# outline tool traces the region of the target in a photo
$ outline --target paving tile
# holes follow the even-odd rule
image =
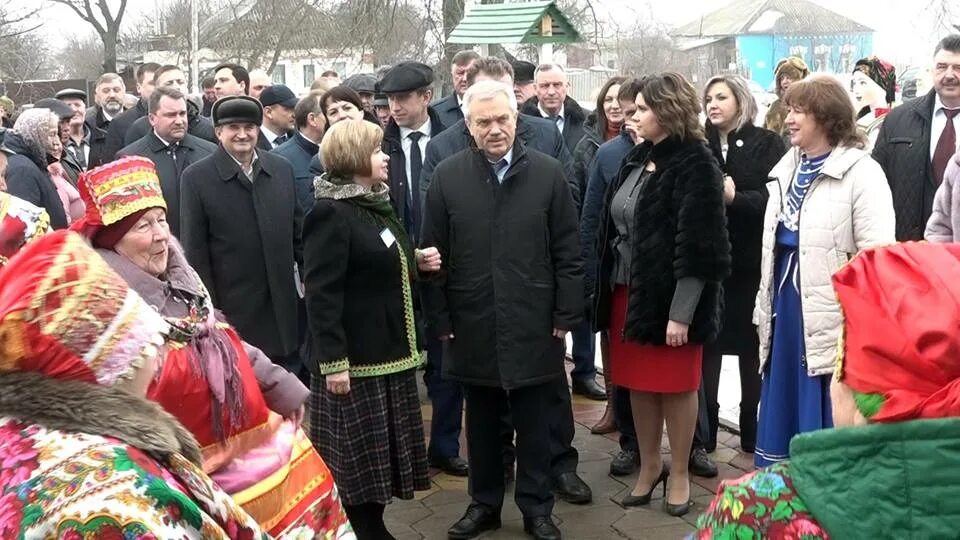
[[[613,528],[623,535],[628,537],[637,539],[646,538],[645,534],[649,530],[654,528],[675,525],[685,525],[685,522],[679,518],[671,516],[665,513],[658,504],[654,503],[651,507],[630,508],[626,510],[623,517],[613,523]]]
[[[681,539],[695,529],[686,522],[662,527],[657,527],[642,531],[639,537],[645,540],[674,540]]]
[[[752,453],[739,452],[737,457],[730,461],[730,465],[745,472],[752,472],[755,468],[754,461],[755,455]]]

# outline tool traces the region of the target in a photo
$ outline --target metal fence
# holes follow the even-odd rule
[[[619,74],[616,70],[596,67],[588,69],[566,69],[570,86],[568,95],[577,101],[582,105],[590,109],[594,109],[596,94],[606,81],[610,78]]]

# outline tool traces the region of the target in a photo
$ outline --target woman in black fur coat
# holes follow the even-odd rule
[[[633,119],[644,142],[628,154],[617,179],[609,186],[598,232],[599,263],[595,307],[597,330],[610,330],[611,375],[616,386],[629,387],[641,457],[641,470],[633,491],[621,502],[625,507],[648,504],[654,489],[662,482],[671,489],[664,502],[667,513],[679,516],[690,510],[688,461],[698,412],[697,392],[700,382],[703,344],[716,338],[720,326],[722,281],[730,270],[730,250],[725,219],[722,172],[705,143],[698,117],[700,106],[696,91],[680,74],[668,73],[646,79],[636,101],[638,109]],[[665,418],[671,450],[672,471],[663,468],[659,447]]]
[[[732,267],[731,274],[723,283],[724,305],[722,330],[716,342],[705,346],[703,362],[703,381],[708,411],[710,434],[705,446],[709,453],[715,449],[719,417],[718,391],[723,354],[738,356],[741,394],[739,423],[741,446],[745,452],[754,452],[757,429],[757,417],[761,386],[758,333],[752,315],[760,279],[763,220],[768,194],[766,186],[770,172],[787,151],[778,133],[752,125],[757,112],[756,103],[745,81],[739,76],[717,76],[708,81],[704,94],[704,107],[707,114],[706,133],[709,147],[724,172],[724,197],[731,245]]]

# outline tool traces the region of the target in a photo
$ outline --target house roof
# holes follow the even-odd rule
[[[670,35],[677,37],[715,37],[757,34],[800,35],[809,34],[840,34],[873,32],[873,29],[851,19],[842,16],[809,0],[735,0],[727,5],[712,12],[701,16],[691,22],[676,28]]]
[[[542,0],[538,1],[475,5],[460,22],[450,35],[447,41],[451,43],[471,44],[530,43],[534,44],[553,43],[571,43],[583,41],[581,36],[554,2]],[[547,16],[551,22],[550,31],[546,36],[542,31],[542,22]]]

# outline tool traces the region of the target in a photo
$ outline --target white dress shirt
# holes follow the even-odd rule
[[[413,188],[414,182],[411,176],[411,164],[410,155],[412,147],[412,141],[408,135],[416,131],[422,134],[418,142],[421,154],[421,159],[424,159],[426,154],[426,146],[430,139],[431,127],[431,122],[429,116],[425,123],[416,129],[400,127],[400,132],[401,144],[405,159],[405,170],[407,181],[408,192],[413,196]]]
[[[565,124],[565,108],[563,104],[560,109],[556,116],[556,124],[561,134],[563,133],[563,129]],[[539,111],[543,118],[553,120],[552,116],[542,108],[542,106],[538,104]]]
[[[262,133],[270,144],[273,149],[277,146],[274,142],[280,135],[276,134],[264,125],[261,125],[260,128]]]
[[[945,127],[947,120],[946,115],[943,111],[945,107],[941,101],[939,95],[935,94],[935,101],[931,125],[930,156],[932,161],[938,143]],[[960,143],[960,113],[953,118],[954,129],[957,136],[956,141]],[[958,144],[958,148],[960,148],[960,144]]]

